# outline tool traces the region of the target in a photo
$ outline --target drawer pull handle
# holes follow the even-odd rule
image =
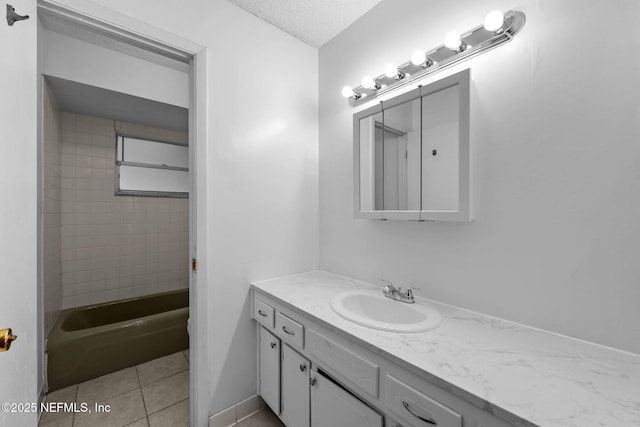
[[[286,329],[286,326],[282,326],[282,330],[287,334],[293,336],[295,335],[295,333],[290,331]]]
[[[276,342],[271,342],[270,345],[273,350],[276,346],[277,345]]]
[[[420,420],[429,424],[436,425],[437,425],[437,422],[431,418],[426,418],[418,414],[412,409],[411,408],[407,402],[403,400],[402,403],[405,409],[412,415]]]
[[[263,317],[267,317],[267,313],[266,313],[260,309],[259,308],[258,313],[259,315]]]

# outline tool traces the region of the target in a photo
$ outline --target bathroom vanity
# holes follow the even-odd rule
[[[640,360],[638,356],[567,338],[430,301],[442,316],[442,326],[430,331],[417,333],[401,333],[377,330],[355,324],[337,315],[330,307],[331,299],[342,292],[379,290],[382,294],[382,288],[325,272],[317,271],[252,284],[252,316],[257,321],[258,339],[258,393],[288,427],[353,426],[422,427],[427,426],[456,427],[556,426],[640,426]]]

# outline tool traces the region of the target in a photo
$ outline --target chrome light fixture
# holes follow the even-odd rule
[[[385,73],[386,77],[395,79],[396,80],[400,80],[406,77],[406,73],[400,72],[395,64],[388,64],[385,69]]]
[[[503,13],[499,10],[495,10],[487,14],[483,22],[484,29],[493,33],[498,33],[504,30],[504,22],[505,18]]]
[[[355,91],[354,90],[351,86],[344,86],[342,90],[342,94],[345,98],[356,99],[356,100],[360,98],[361,94]]]
[[[420,66],[422,68],[426,68],[432,65],[433,65],[433,61],[429,58],[428,58],[426,54],[423,50],[419,49],[415,51],[414,51],[411,57],[411,63],[416,66]]]
[[[379,90],[381,87],[371,76],[367,75],[368,76],[364,76],[361,82],[361,85],[365,88],[371,90]]]
[[[348,99],[350,105],[354,107],[391,90],[408,84],[418,79],[437,72],[465,60],[497,47],[512,40],[525,24],[526,18],[523,12],[513,10],[504,14],[498,10],[494,10],[485,17],[483,24],[463,34],[456,31],[451,31],[445,35],[443,44],[426,52],[420,49],[413,52],[409,61],[397,66],[393,64],[387,65],[384,73],[376,77],[366,76],[362,79],[361,85],[355,88],[346,85],[342,91],[343,96]]]
[[[445,35],[443,42],[444,46],[457,53],[464,51],[467,47],[466,43],[463,42],[461,35],[457,30],[452,30]]]

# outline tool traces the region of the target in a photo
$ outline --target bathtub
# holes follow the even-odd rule
[[[188,289],[146,296],[96,305],[86,306],[62,311],[48,338],[46,347],[48,387],[50,392],[109,373],[188,348],[187,320],[189,315]]]

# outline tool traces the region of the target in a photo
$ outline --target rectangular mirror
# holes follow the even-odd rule
[[[435,82],[400,95],[354,115],[354,205],[356,218],[420,220],[471,221],[471,171],[469,133],[469,105],[470,71],[466,70]]]

